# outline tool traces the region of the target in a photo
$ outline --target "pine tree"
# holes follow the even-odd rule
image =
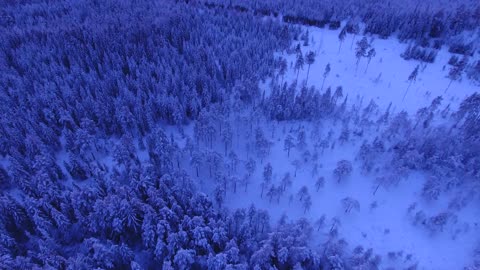
[[[272,181],[272,167],[270,163],[267,163],[265,167],[264,166],[263,177],[263,181],[261,185],[261,197],[263,197],[264,190],[267,188],[268,188]]]
[[[308,82],[309,73],[310,67],[315,61],[315,53],[311,51],[307,53],[306,58],[306,62],[308,66],[307,73],[306,82],[305,84],[309,83]]]
[[[339,42],[340,43],[339,46],[339,51],[337,52],[340,52],[341,48],[346,36],[347,30],[346,32],[346,27],[343,27],[338,36]]]
[[[353,169],[353,167],[350,161],[344,160],[340,160],[342,161],[337,162],[337,166],[334,170],[334,174],[337,179],[338,183],[339,182],[350,175],[352,173]]]
[[[320,188],[323,188],[325,184],[325,179],[323,176],[316,179],[318,180],[315,183],[316,191],[318,192]]]
[[[297,54],[297,58],[295,64],[295,70],[297,71],[297,75],[296,79],[298,82],[298,78],[300,70],[301,69],[303,70],[304,63],[305,61],[302,53],[300,52],[301,53]]]
[[[305,197],[309,196],[308,188],[306,186],[302,186],[299,191],[298,190],[297,196],[301,202],[305,199]]]
[[[362,57],[368,56],[367,55],[367,53],[370,46],[366,37],[363,37],[358,43],[357,41],[357,46],[355,51],[355,55],[357,59],[356,64],[356,71],[357,71],[359,63]]]
[[[348,213],[353,209],[357,210],[355,211],[360,211],[360,205],[358,201],[350,197],[347,197],[343,199],[342,198],[341,202],[345,210],[345,213]]]
[[[323,74],[323,79],[321,89],[322,91],[323,89],[326,78],[329,74],[331,69],[330,67],[330,63],[328,63],[325,68],[325,70]]]
[[[419,69],[419,65],[417,65],[408,78],[409,84],[403,97],[402,101],[404,100],[413,81],[414,82],[415,82],[417,78]]]
[[[304,209],[304,214],[311,208],[312,202],[311,197],[312,196],[309,195],[305,196],[305,197],[302,202],[302,205]]]
[[[465,55],[461,60],[451,67],[450,71],[449,72],[448,77],[450,80],[450,81],[447,87],[444,92],[446,93],[450,87],[453,81],[460,79],[463,72],[468,62],[468,59]]]
[[[286,172],[284,176],[281,181],[281,187],[283,191],[284,191],[293,184],[292,183],[291,177],[289,172]]]
[[[288,134],[284,141],[284,150],[288,151],[287,152],[287,156],[288,158],[290,153],[291,147],[292,149],[295,145],[293,137],[289,134]]]

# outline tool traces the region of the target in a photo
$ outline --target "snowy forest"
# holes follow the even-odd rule
[[[0,269],[110,269],[309,270],[395,270],[480,270],[480,2],[476,0],[295,0],[0,0]]]

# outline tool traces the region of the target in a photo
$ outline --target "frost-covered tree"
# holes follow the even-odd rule
[[[230,176],[229,179],[230,184],[233,186],[233,191],[235,194],[237,190],[237,186],[240,182],[240,178],[238,176],[234,175],[232,176]]]
[[[291,187],[292,183],[292,180],[289,172],[288,172],[286,173],[285,174],[283,178],[282,177],[281,183],[280,185],[283,191],[286,191],[287,188]]]
[[[315,221],[315,224],[317,228],[317,231],[319,231],[325,226],[326,222],[326,217],[324,213],[319,219]]]
[[[323,76],[322,85],[320,90],[323,90],[324,85],[325,81],[331,70],[330,63],[327,63],[327,64],[324,71]]]
[[[308,188],[306,186],[302,186],[299,190],[297,194],[297,198],[298,197],[300,201],[303,201],[307,195],[308,197],[309,195]]]
[[[181,249],[175,254],[173,262],[177,269],[183,270],[190,269],[191,265],[195,262],[194,255],[195,254],[193,250],[187,250]]]
[[[269,200],[270,204],[273,198],[278,196],[279,195],[278,192],[279,191],[277,187],[274,185],[270,185],[266,193],[266,196],[269,197]]]
[[[419,65],[418,64],[409,76],[408,79],[409,84],[406,90],[402,100],[404,100],[412,83],[416,81],[418,74],[419,69]]]
[[[293,165],[295,169],[294,170],[294,177],[296,177],[298,169],[300,169],[300,168],[302,164],[303,163],[299,160],[297,159],[293,161],[292,160],[292,165]]]
[[[219,207],[221,207],[225,199],[225,195],[226,191],[223,184],[219,183],[215,186],[214,193],[214,195],[215,201]]]
[[[212,151],[208,151],[206,154],[205,158],[205,162],[208,164],[209,168],[209,173],[210,177],[211,177],[218,172],[219,168],[220,165],[223,164],[223,160],[222,156],[218,152]]]
[[[271,146],[272,144],[266,137],[262,129],[258,128],[257,128],[255,136],[255,145],[257,153],[263,163],[263,159],[267,156],[270,151]]]
[[[339,42],[340,43],[339,46],[339,52],[340,52],[342,45],[345,39],[347,33],[346,28],[347,27],[343,27],[338,36]]]
[[[339,182],[343,180],[349,176],[352,172],[353,171],[353,167],[350,161],[346,160],[341,160],[337,162],[337,165],[333,173],[337,180],[337,182]]]
[[[465,68],[468,62],[468,60],[467,56],[464,56],[461,60],[451,67],[448,74],[448,79],[449,77],[450,81],[447,87],[444,92],[447,92],[451,85],[453,81],[458,80],[460,79]]]
[[[350,130],[348,126],[346,125],[344,125],[340,134],[339,139],[338,139],[341,145],[342,145],[348,141],[350,137]]]
[[[306,55],[306,64],[308,65],[306,81],[305,85],[306,84],[308,83],[308,79],[309,75],[310,67],[315,61],[316,54],[312,51],[309,51]]]
[[[199,177],[199,167],[200,167],[202,163],[204,158],[203,153],[198,151],[194,151],[191,156],[190,160],[190,164],[194,167],[196,172],[196,176]]]
[[[355,50],[355,56],[357,60],[356,63],[356,69],[357,71],[358,67],[360,61],[362,57],[366,57],[369,49],[370,47],[370,45],[366,37],[364,37],[359,41],[357,42],[357,46]]]
[[[283,85],[284,77],[288,68],[287,60],[285,58],[281,57],[279,61],[279,70],[278,72],[279,74],[282,78],[280,86],[283,87]]]
[[[318,177],[315,183],[316,190],[317,192],[321,189],[319,188],[323,188],[325,184],[325,179],[322,175],[321,177]]]
[[[302,52],[301,52],[297,54],[297,56],[295,64],[295,69],[297,72],[296,80],[298,81],[298,79],[299,73],[302,68],[303,71],[303,67],[305,63],[305,61]]]
[[[422,192],[423,197],[428,200],[437,200],[439,197],[442,189],[442,185],[441,184],[440,179],[434,176],[429,176],[431,177],[428,177],[423,187]]]
[[[252,176],[256,169],[256,163],[254,159],[250,158],[245,164],[245,169],[247,170],[247,174],[248,176]]]
[[[456,215],[450,212],[443,212],[431,217],[427,219],[425,225],[427,228],[432,234],[444,231],[445,227],[452,223],[457,223],[458,219]]]
[[[224,144],[224,148],[225,156],[227,156],[227,152],[229,147],[231,147],[232,142],[233,138],[233,132],[231,126],[227,121],[226,124],[225,122],[221,131],[221,137]]]
[[[237,165],[239,161],[237,154],[232,150],[229,154],[228,156],[229,162],[229,166],[233,172],[236,172],[237,170]]]
[[[287,152],[287,157],[289,157],[291,148],[295,147],[295,145],[293,137],[289,134],[287,134],[287,136],[284,141],[284,150],[288,151]]]
[[[297,134],[296,147],[301,150],[302,150],[307,146],[306,139],[306,133],[304,129],[302,128]]]
[[[272,167],[270,163],[267,163],[264,168],[263,175],[263,180],[261,186],[261,197],[263,197],[264,190],[268,188],[270,185],[272,181],[272,177],[273,173]]]
[[[345,197],[345,198],[341,200],[342,205],[344,209],[345,213],[348,213],[353,209],[357,211],[360,211],[360,205],[358,201],[357,200],[350,197]]]
[[[311,208],[312,204],[311,197],[310,195],[307,195],[303,198],[302,202],[302,206],[304,209],[304,214]]]

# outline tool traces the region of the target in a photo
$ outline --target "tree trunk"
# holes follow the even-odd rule
[[[376,193],[381,185],[383,181],[380,183],[379,183],[373,193],[374,197]]]
[[[308,81],[310,66],[311,65],[308,65],[307,74],[305,85],[307,85]]]
[[[372,60],[370,58],[367,62],[367,65],[365,70],[364,73],[366,73],[368,69],[370,61]]]
[[[410,80],[410,83],[406,90],[406,91],[402,99],[403,102],[408,93],[408,91],[412,83]]]
[[[447,87],[444,92],[445,94],[447,92],[451,85],[453,81],[454,80],[450,80],[450,81]]]

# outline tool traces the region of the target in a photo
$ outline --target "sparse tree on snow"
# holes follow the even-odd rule
[[[345,213],[348,213],[353,209],[357,210],[355,211],[360,211],[360,205],[358,201],[350,197],[347,197],[341,200],[343,208],[345,209]]]
[[[350,161],[346,160],[342,160],[338,162],[337,161],[337,166],[334,170],[334,174],[337,179],[337,182],[339,182],[347,177],[352,173],[353,169],[353,167]]]
[[[289,133],[285,139],[284,144],[284,150],[288,151],[287,152],[287,156],[288,158],[290,153],[291,147],[292,149],[295,145],[293,137],[292,137]]]
[[[347,27],[343,27],[338,36],[339,42],[340,43],[339,46],[339,51],[337,52],[340,52],[342,45],[345,39],[347,33],[346,28]]]
[[[308,82],[310,66],[315,62],[315,56],[316,56],[314,52],[313,51],[309,51],[306,56],[306,62],[308,66],[307,73],[306,82],[305,84],[309,83]]]
[[[412,83],[416,81],[418,74],[419,69],[419,65],[417,65],[408,78],[409,84],[406,90],[402,100],[402,102],[405,98]]]
[[[325,70],[323,74],[323,79],[321,89],[322,91],[323,89],[326,78],[329,74],[331,69],[330,64],[331,63],[328,63],[325,68]]]
[[[323,188],[325,184],[325,179],[323,176],[318,178],[317,179],[315,183],[316,191],[318,192],[320,188]]]

